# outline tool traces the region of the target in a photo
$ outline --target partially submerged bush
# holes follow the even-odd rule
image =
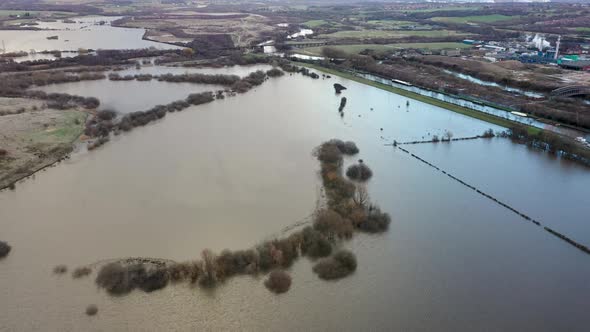
[[[482,135],[483,138],[491,138],[495,137],[495,133],[494,133],[493,129],[489,128],[491,129],[486,130]]]
[[[269,77],[279,77],[284,75],[284,72],[281,70],[277,68],[272,68],[266,72],[266,75]]]
[[[56,267],[55,265],[53,272],[56,274],[62,274],[66,273],[68,269],[66,265],[57,265]]]
[[[267,288],[277,294],[284,293],[288,291],[292,283],[291,278],[286,272],[279,270],[275,270],[270,273],[268,279],[264,283]]]
[[[100,110],[102,111],[98,111],[96,115],[97,118],[103,121],[108,121],[113,120],[116,116],[116,112],[113,110]]]
[[[310,227],[306,227],[302,232],[303,237],[301,245],[301,250],[302,254],[312,258],[316,258],[329,256],[332,252],[332,248],[331,244],[325,236],[318,231]]]
[[[336,146],[342,154],[349,155],[353,155],[358,154],[359,150],[355,143],[351,141],[347,141],[345,142],[341,140],[337,139],[333,139],[327,142],[330,144],[332,144]]]
[[[88,316],[93,316],[97,314],[98,310],[97,306],[95,305],[89,305],[88,307],[87,305],[86,311],[85,311]]]
[[[366,181],[371,178],[373,173],[369,167],[363,163],[360,163],[349,166],[346,172],[346,175],[351,179],[361,181]]]
[[[343,110],[345,107],[347,102],[347,98],[346,97],[342,97],[341,100],[339,107],[339,112],[343,112]]]
[[[95,281],[98,286],[104,288],[109,293],[113,295],[122,295],[131,292],[136,286],[136,285],[133,279],[136,273],[134,273],[135,269],[123,266],[119,263],[109,263],[101,268]]]
[[[72,277],[76,279],[87,276],[90,274],[91,274],[92,270],[90,267],[77,267],[72,273]]]
[[[345,250],[340,250],[331,257],[320,260],[313,268],[313,271],[321,278],[327,280],[331,280],[343,278],[351,274],[356,270],[357,264],[356,257],[352,252]]]
[[[336,145],[329,142],[325,142],[317,148],[314,152],[314,154],[318,160],[324,163],[328,163],[341,164],[342,160],[342,154]]]
[[[138,287],[142,290],[146,292],[150,292],[161,289],[167,286],[170,278],[169,273],[166,269],[162,268],[158,268],[154,269],[148,270],[143,269],[143,271],[137,275],[136,283]]]
[[[9,253],[11,250],[11,246],[6,243],[7,242],[0,241],[0,259],[6,257]]]
[[[389,214],[382,212],[379,207],[371,206],[367,210],[366,219],[359,223],[358,226],[359,229],[366,232],[373,233],[383,232],[387,230],[391,221]]]
[[[0,148],[0,158],[4,157],[8,155],[8,151],[6,149]]]
[[[317,213],[313,226],[315,230],[316,230],[323,234],[329,238],[351,238],[353,233],[354,229],[350,220],[342,218],[340,214],[332,210],[326,209],[327,210],[322,210]]]
[[[346,90],[347,88],[342,85],[338,83],[335,83],[333,86],[335,90],[336,95],[337,94],[340,94],[342,90]]]

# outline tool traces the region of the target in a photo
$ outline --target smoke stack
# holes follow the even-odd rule
[[[556,60],[558,59],[560,44],[560,42],[561,36],[558,36],[558,39],[556,43],[556,49],[554,57],[555,61]]]

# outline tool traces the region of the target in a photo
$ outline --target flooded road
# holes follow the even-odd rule
[[[474,136],[489,128],[501,128],[423,103],[407,98],[344,79],[314,80],[297,74],[270,80],[246,94],[169,114],[162,120],[117,137],[92,153],[78,152],[70,160],[17,184],[16,190],[0,192],[0,234],[14,249],[0,264],[0,326],[8,330],[118,331],[125,330],[395,330],[416,331],[533,330],[537,331],[582,330],[590,323],[585,304],[589,295],[590,257],[510,212],[387,144],[396,141],[411,141],[452,130],[455,137]],[[91,277],[79,280],[52,275],[53,266],[61,263],[72,268],[104,259],[133,256],[158,257],[181,261],[196,258],[205,247],[214,250],[247,248],[281,232],[284,227],[305,218],[314,210],[319,194],[318,165],[310,153],[320,142],[335,137],[355,141],[362,151],[349,162],[362,157],[375,173],[368,187],[373,201],[393,216],[390,230],[381,236],[359,235],[345,246],[355,251],[360,265],[352,276],[337,282],[320,281],[311,271],[311,262],[302,258],[291,269],[293,284],[289,292],[277,297],[264,288],[262,279],[235,277],[211,292],[181,284],[150,294],[136,291],[125,297],[111,297],[96,288]],[[584,217],[590,214],[589,171],[500,139],[406,146],[410,150],[445,169],[553,226],[590,244]],[[349,99],[342,119],[337,111],[341,96],[335,96],[332,84],[338,82],[349,88],[342,94]],[[130,84],[117,98],[140,102],[145,92]],[[86,317],[84,308],[93,302],[100,309],[96,317]]]

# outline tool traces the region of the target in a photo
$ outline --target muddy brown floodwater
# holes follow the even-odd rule
[[[90,154],[79,150],[70,160],[17,184],[16,190],[0,192],[0,238],[13,246],[11,254],[0,262],[0,330],[120,331],[125,330],[330,330],[465,331],[488,330],[538,331],[585,330],[590,322],[586,304],[590,294],[590,257],[486,198],[388,145],[392,140],[409,141],[451,130],[455,137],[474,136],[494,126],[429,105],[400,96],[340,78],[314,80],[297,74],[271,80],[245,94],[167,115],[163,120],[121,135]],[[357,253],[358,269],[351,277],[335,282],[323,282],[312,273],[310,261],[301,258],[290,270],[294,282],[289,292],[278,296],[265,289],[262,278],[236,277],[211,291],[180,284],[149,294],[136,291],[125,297],[111,297],[93,285],[95,274],[81,280],[51,274],[54,265],[65,264],[71,268],[110,258],[136,256],[157,257],[181,261],[198,257],[202,249],[244,249],[272,236],[313,212],[319,193],[318,165],[310,151],[322,141],[335,137],[357,142],[361,157],[375,171],[368,187],[373,200],[394,217],[389,231],[379,236],[359,235],[344,245]],[[489,139],[435,145],[410,145],[406,148],[504,201],[586,244],[590,244],[587,219],[590,209],[588,170],[501,139]],[[341,96],[335,96],[332,85],[337,82],[349,88],[342,93],[348,100],[342,119],[337,111]],[[141,85],[130,85],[125,98],[141,103]],[[93,318],[83,314],[88,304],[97,304],[99,311]]]

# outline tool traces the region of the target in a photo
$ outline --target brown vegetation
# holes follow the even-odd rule
[[[288,291],[291,285],[292,281],[290,276],[286,272],[279,270],[273,270],[269,275],[268,279],[264,283],[267,288],[273,292],[277,294],[284,293]]]
[[[92,273],[92,269],[89,267],[78,267],[72,272],[72,276],[74,279],[78,279],[89,275]]]
[[[86,307],[85,313],[89,316],[93,316],[97,314],[98,310],[97,306],[95,305],[90,305]]]
[[[321,260],[313,267],[313,271],[321,278],[327,280],[331,280],[343,278],[351,274],[356,270],[357,264],[356,257],[352,252],[345,250],[340,250],[332,256]]]
[[[324,143],[314,150],[314,155],[321,161],[323,182],[328,199],[328,207],[320,210],[314,215],[313,224],[285,237],[264,242],[252,249],[236,251],[223,250],[219,255],[205,248],[201,254],[201,259],[197,261],[154,266],[149,262],[132,262],[128,264],[117,262],[104,265],[99,271],[95,283],[112,295],[126,294],[137,288],[148,292],[165,287],[170,282],[176,283],[186,281],[197,283],[202,287],[212,287],[235,275],[251,275],[273,271],[264,285],[278,294],[287,291],[291,283],[290,277],[279,269],[290,267],[299,256],[306,256],[312,259],[327,257],[332,254],[334,245],[339,241],[351,238],[355,230],[375,233],[387,230],[390,220],[389,215],[380,211],[378,207],[371,205],[365,187],[357,186],[342,177],[341,166],[344,154],[349,155],[358,153],[358,149],[354,143],[334,139]],[[323,279],[335,279],[344,277],[352,273],[356,268],[356,258],[350,252],[340,251],[331,257],[321,261],[314,267],[314,271]]]
[[[0,259],[1,259],[5,257],[9,254],[11,250],[11,246],[6,243],[7,242],[0,241]]]
[[[63,274],[67,272],[68,270],[67,266],[65,265],[59,265],[55,266],[53,271],[55,275],[56,274]]]
[[[347,172],[346,170],[346,175],[351,179],[359,181],[366,181],[372,177],[372,172],[370,168],[365,164],[362,162],[357,163],[359,164],[354,164],[348,167]]]

